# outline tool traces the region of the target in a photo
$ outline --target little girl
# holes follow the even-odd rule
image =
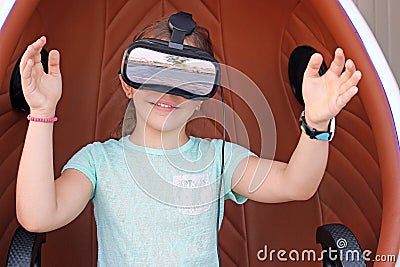
[[[98,266],[218,266],[216,225],[217,221],[217,186],[221,170],[221,140],[208,140],[186,135],[185,129],[187,122],[196,110],[200,108],[202,101],[190,100],[176,95],[149,90],[136,89],[128,85],[120,75],[121,86],[127,98],[131,99],[135,105],[136,124],[131,133],[117,140],[111,139],[103,143],[97,142],[85,146],[71,158],[58,178],[54,181],[52,136],[57,104],[61,96],[62,86],[59,64],[61,55],[55,50],[50,51],[48,75],[44,73],[41,63],[40,52],[46,42],[46,38],[42,37],[27,47],[20,64],[24,95],[30,107],[29,124],[18,173],[16,202],[18,221],[28,230],[34,232],[47,232],[62,227],[76,218],[89,202],[93,201],[97,228],[98,248]],[[351,60],[345,61],[343,50],[337,49],[332,63],[327,73],[320,77],[318,71],[323,58],[319,53],[312,56],[304,74],[303,93],[305,108],[301,127],[303,131],[289,163],[260,158],[245,148],[230,142],[226,142],[221,200],[228,198],[241,205],[248,199],[268,203],[274,203],[308,199],[314,195],[320,183],[326,166],[328,154],[329,127],[331,121],[358,91],[356,87],[362,76]],[[155,38],[168,41],[172,38],[167,19],[162,19],[144,28],[134,39]],[[199,48],[212,55],[212,47],[206,29],[196,26],[193,32],[185,37],[185,44]],[[254,192],[249,190],[252,179],[263,182]],[[223,216],[223,201],[221,201],[219,216]]]

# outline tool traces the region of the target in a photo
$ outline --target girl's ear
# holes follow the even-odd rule
[[[136,89],[133,88],[127,84],[125,82],[122,78],[122,76],[123,75],[119,74],[119,78],[123,89],[128,99],[129,97],[129,99],[133,98],[133,96],[135,92]]]

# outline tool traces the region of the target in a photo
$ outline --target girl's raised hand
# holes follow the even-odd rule
[[[319,76],[318,72],[324,58],[319,54],[314,54],[311,58],[304,74],[303,85],[303,96],[305,104],[305,114],[307,123],[318,130],[325,131],[330,119],[337,115],[341,110],[351,99],[358,91],[357,85],[362,76],[360,71],[357,70],[352,60],[346,60],[342,49],[338,48],[335,52],[335,57],[329,69],[323,76]],[[343,72],[344,66],[346,70]]]
[[[48,74],[45,73],[42,65],[40,52],[46,43],[46,38],[43,36],[27,47],[27,48],[22,57],[20,65],[21,80],[24,96],[31,109],[31,115],[35,117],[54,117],[56,106],[61,96],[62,90],[62,79],[60,71],[60,54],[56,49],[49,52]]]

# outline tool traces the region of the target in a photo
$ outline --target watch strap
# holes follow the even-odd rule
[[[330,141],[333,139],[335,128],[335,117],[331,119],[329,123],[328,130],[326,131],[320,131],[313,128],[307,124],[304,111],[303,111],[300,117],[299,121],[300,129],[307,135],[312,139],[328,141]]]

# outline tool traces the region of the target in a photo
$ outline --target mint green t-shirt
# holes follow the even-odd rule
[[[218,266],[216,235],[218,189],[221,166],[221,158],[222,140],[208,140],[191,136],[188,142],[176,149],[165,150],[144,147],[133,144],[127,136],[118,140],[109,140],[103,143],[97,142],[85,146],[70,159],[63,169],[74,168],[85,174],[93,184],[92,198],[97,229],[98,249],[98,266]],[[248,199],[231,191],[231,179],[234,171],[239,162],[246,157],[255,155],[247,149],[226,141],[225,148],[225,162],[221,196],[220,223],[223,219],[224,200],[229,198],[240,205]]]

